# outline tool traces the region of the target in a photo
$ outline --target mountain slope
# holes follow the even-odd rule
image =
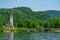
[[[9,17],[12,13],[14,16],[14,25],[20,21],[24,21],[23,22],[27,20],[31,20],[33,22],[34,21],[40,23],[44,21],[44,20],[48,20],[54,17],[60,17],[60,11],[55,11],[51,10],[47,11],[41,11],[37,12],[39,11],[36,12],[31,10],[30,8],[26,7],[16,7],[18,8],[5,9],[0,9],[0,26],[2,26],[7,23],[9,22]]]
[[[51,15],[56,17],[60,17],[60,11],[54,10],[50,10],[46,11],[46,12]]]

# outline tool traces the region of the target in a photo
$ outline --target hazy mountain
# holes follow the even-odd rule
[[[49,10],[45,12],[49,13],[48,14],[56,17],[60,17],[60,11],[54,10]]]

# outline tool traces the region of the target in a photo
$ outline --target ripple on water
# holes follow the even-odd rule
[[[11,38],[11,36],[13,39],[14,40],[60,40],[60,33],[48,33],[41,32],[37,33],[16,33],[12,34],[15,35],[12,37],[12,36],[11,33],[6,33],[0,34],[0,40],[10,40]]]

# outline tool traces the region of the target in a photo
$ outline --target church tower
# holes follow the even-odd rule
[[[12,28],[14,28],[13,23],[13,15],[10,15],[10,23]]]

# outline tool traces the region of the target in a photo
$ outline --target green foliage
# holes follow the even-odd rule
[[[27,19],[25,22],[25,26],[28,28],[31,28],[31,25],[32,21]]]
[[[17,27],[24,27],[24,23],[21,19],[19,22],[18,20]]]
[[[9,22],[9,17],[12,13],[14,16],[14,25],[15,27],[28,28],[60,28],[60,18],[57,17],[52,15],[53,14],[49,15],[50,12],[51,14],[51,11],[47,12],[48,11],[42,11],[38,12],[40,11],[35,12],[37,11],[32,11],[30,8],[26,7],[16,7],[18,8],[5,9],[0,9],[0,27],[4,26],[5,25]],[[53,10],[52,13],[54,14]],[[54,17],[55,17],[55,18],[54,19]]]
[[[47,21],[44,21],[43,26],[46,28],[60,28],[60,18],[53,18]]]
[[[40,28],[40,26],[38,22],[34,21],[33,21],[31,25],[32,28]]]
[[[4,28],[0,27],[0,32],[3,32],[4,30]]]

